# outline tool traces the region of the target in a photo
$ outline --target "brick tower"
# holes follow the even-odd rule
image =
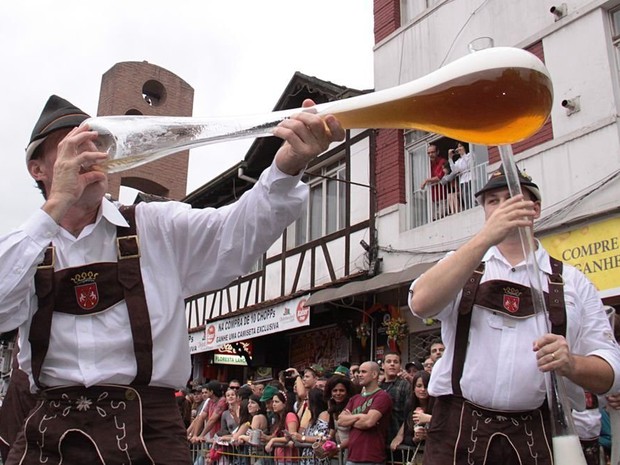
[[[144,62],[122,62],[115,65],[103,75],[98,108],[98,116],[119,115],[184,116],[192,116],[194,89],[182,79],[166,69]],[[186,194],[189,151],[187,150],[139,167],[109,176],[109,192],[114,198],[118,198],[121,185],[133,188],[146,193],[170,198],[176,200],[183,198]]]

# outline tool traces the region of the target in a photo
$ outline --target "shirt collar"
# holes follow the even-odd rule
[[[118,226],[125,227],[129,227],[129,225],[123,216],[120,212],[117,205],[111,201],[103,197],[102,202],[102,206],[100,210],[100,215],[113,225]]]
[[[544,248],[536,238],[535,242],[537,246],[535,253],[535,258],[540,270],[547,274],[552,274],[549,256],[548,252]],[[499,260],[507,266],[512,267],[505,258],[497,247],[493,245],[485,254],[482,261],[487,262],[493,260]],[[514,268],[519,268],[521,267],[526,268],[525,260],[515,266]]]

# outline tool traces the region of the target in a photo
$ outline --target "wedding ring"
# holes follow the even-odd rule
[[[550,354],[554,362],[556,359],[556,357],[554,352]]]

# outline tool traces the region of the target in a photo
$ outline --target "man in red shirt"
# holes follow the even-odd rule
[[[444,186],[440,185],[439,182],[444,175],[443,167],[446,160],[439,155],[439,150],[435,144],[429,144],[427,151],[429,157],[430,167],[430,176],[421,183],[421,189],[424,189],[427,185],[431,185],[431,193],[433,213],[432,216],[435,220],[439,219],[445,216],[446,211],[445,206],[445,197]]]
[[[392,401],[389,395],[379,387],[379,378],[380,366],[375,362],[369,361],[363,363],[360,367],[360,383],[364,388],[363,392],[352,397],[338,419],[339,426],[351,426],[348,446],[349,450],[347,465],[353,465],[357,463],[372,464],[384,464],[386,460],[386,439],[392,411]]]
[[[188,429],[188,439],[192,442],[203,442],[213,437],[220,427],[220,418],[222,414],[228,407],[224,396],[222,396],[222,387],[220,381],[212,380],[203,388],[206,392],[205,399],[209,401],[204,404],[202,411],[200,411]]]

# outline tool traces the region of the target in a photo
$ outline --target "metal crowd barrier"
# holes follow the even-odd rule
[[[395,465],[421,465],[423,458],[423,443],[420,443],[416,446],[401,445],[394,451],[390,450],[388,456],[389,458],[388,463]]]
[[[206,442],[199,444],[190,444],[193,465],[287,465],[302,462],[306,465],[344,465],[346,460],[346,450],[339,451],[334,457],[326,459],[319,459],[313,455],[303,456],[301,451],[305,449],[312,449],[310,444],[296,444],[295,448],[300,452],[296,455],[283,457],[276,460],[273,453],[267,453],[263,446],[239,445],[223,445]],[[418,446],[400,446],[394,451],[389,450],[387,455],[388,459],[387,463],[393,465],[422,465],[422,449]],[[214,446],[217,453],[211,452]]]
[[[259,446],[243,445],[225,445],[209,443],[206,442],[201,444],[190,444],[193,465],[282,465],[295,464],[301,462],[308,465],[344,465],[344,456],[343,451],[339,451],[334,457],[326,459],[318,459],[312,454],[308,456],[303,456],[301,451],[307,449],[312,449],[310,444],[302,444],[296,443],[294,446],[298,453],[293,456],[280,457],[275,460],[273,452],[267,453],[264,449],[264,445]],[[214,447],[217,452],[213,454],[212,450]]]

